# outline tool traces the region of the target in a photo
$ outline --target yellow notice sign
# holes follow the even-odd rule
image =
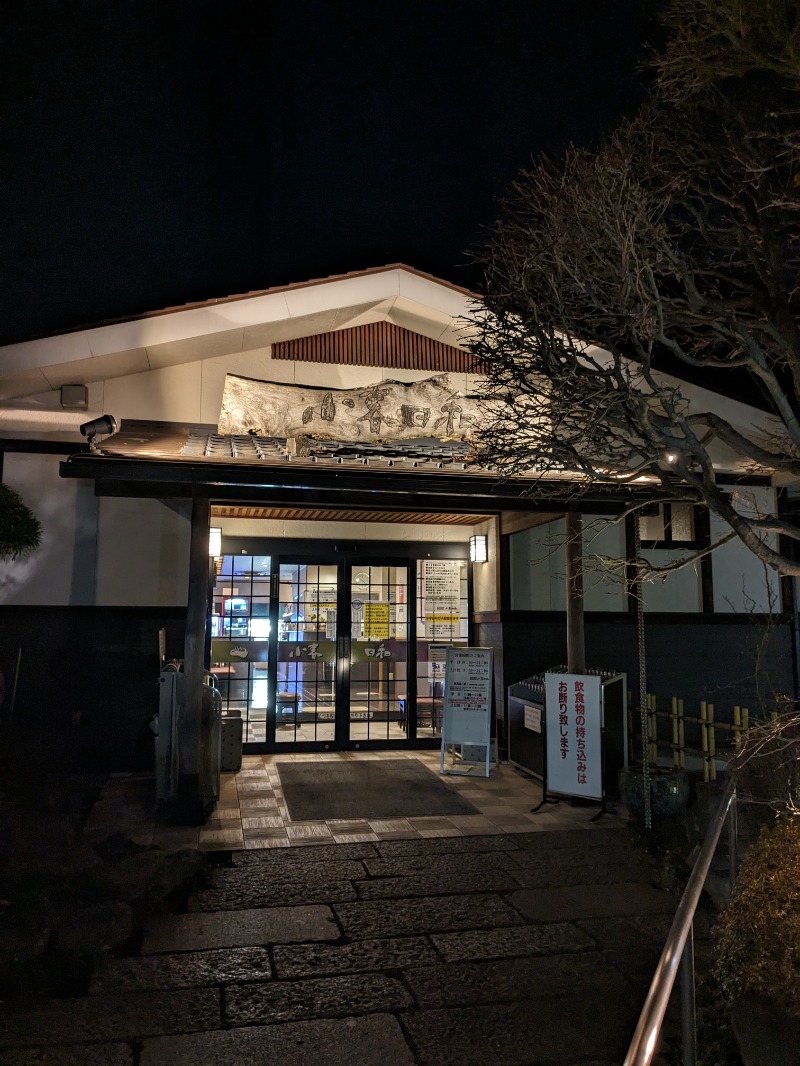
[[[364,640],[389,640],[390,605],[385,603],[366,601],[363,606]]]

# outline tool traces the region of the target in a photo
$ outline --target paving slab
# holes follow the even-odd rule
[[[516,860],[518,855],[526,856],[523,852],[472,851],[452,852],[444,854],[428,854],[423,849],[418,853],[400,856],[366,859],[363,863],[368,875],[373,878],[382,878],[427,875],[452,875],[457,874],[470,875],[474,874],[483,875],[500,870],[517,871],[521,868]]]
[[[153,955],[141,958],[105,959],[94,973],[90,987],[90,994],[103,994],[120,991],[138,991],[152,989],[171,989],[197,987],[257,980],[268,981],[272,975],[268,951],[261,947],[245,948],[229,948],[200,952],[185,952],[163,955]]]
[[[593,890],[593,881],[589,879],[581,885],[566,885],[555,890],[548,888],[525,888],[510,894],[508,901],[530,920],[540,922],[556,922],[577,919],[602,918],[630,915],[675,913],[675,899],[670,894],[646,884],[635,883],[605,884],[601,891]]]
[[[368,900],[408,897],[445,895],[452,894],[509,891],[519,888],[520,882],[510,873],[498,870],[487,869],[481,872],[472,872],[452,871],[405,877],[379,878],[357,882],[358,898]]]
[[[8,1048],[95,1041],[120,1041],[135,1040],[143,1037],[218,1028],[221,1024],[219,991],[215,989],[193,989],[170,992],[154,991],[58,1000],[54,1000],[34,1009],[6,1012],[0,1038],[0,1047]]]
[[[21,1049],[17,1048],[9,1052],[0,1052],[0,1066],[133,1066],[134,1056],[132,1047],[123,1043],[102,1043],[100,1044],[75,1044],[70,1046],[60,1047]]]
[[[254,865],[262,866],[266,869],[277,867],[281,868],[289,864],[329,861],[356,860],[376,857],[378,853],[374,845],[368,842],[337,844],[315,844],[306,846],[302,850],[290,849],[284,854],[234,852],[231,860],[234,867],[248,867]]]
[[[402,1016],[403,1025],[421,1066],[462,1066],[466,1064],[504,1066],[568,1066],[601,1056],[612,1062],[622,1062],[636,1017],[632,1010],[601,1012],[594,997],[590,1000],[570,996],[545,1001],[525,1000],[509,1005],[499,1004],[443,1010],[425,1010]]]
[[[579,845],[573,847],[551,848],[538,846],[534,843],[508,855],[509,868],[536,869],[545,866],[568,870],[579,870],[585,867],[592,868],[603,866],[637,866],[653,870],[655,865],[651,857],[645,853],[632,847],[615,844],[600,848],[590,848],[583,846],[585,842],[581,840]],[[541,833],[542,837],[550,835]]]
[[[277,907],[290,901],[295,905],[302,905],[350,901],[359,898],[351,881],[330,881],[316,875],[291,880],[255,880],[251,878],[244,882],[231,881],[223,887],[208,889],[194,894],[190,903],[190,909],[195,912],[251,909],[261,907]]]
[[[403,973],[418,1005],[423,1008],[454,1007],[516,1001],[520,999],[545,999],[573,994],[579,989],[581,994],[605,998],[631,995],[628,983],[605,953],[588,951],[583,953],[551,956],[503,958],[499,960],[438,964],[405,968]]]
[[[555,865],[549,866],[545,863],[537,863],[536,867],[528,868],[510,869],[509,872],[521,887],[536,889],[559,888],[578,884],[600,886],[613,885],[620,882],[648,885],[654,882],[655,874],[648,865],[605,865],[586,864],[579,868],[572,868]]]
[[[469,837],[459,836],[435,838],[423,838],[415,840],[403,840],[381,841],[374,845],[380,855],[384,857],[412,856],[417,855],[440,855],[471,852],[495,852],[514,851],[519,849],[514,837],[507,835]]]
[[[344,1017],[351,1015],[394,1011],[412,1005],[410,993],[397,979],[378,974],[349,974],[344,976],[331,976],[321,979],[279,981],[268,984],[249,984],[232,986],[227,990],[225,1008],[226,1022],[233,1027],[256,1024],[271,1024],[308,1019]]]
[[[357,1018],[293,1023],[262,1027],[249,1027],[217,1032],[144,1041],[139,1066],[175,1066],[179,1063],[190,1063],[194,1066],[279,1066],[415,1066],[414,1059],[396,1019],[392,1016],[375,1014]]]
[[[629,953],[633,959],[644,944],[662,950],[672,922],[673,914],[666,912],[644,916],[632,914],[622,916],[576,919],[575,924],[590,936],[603,949]]]
[[[334,910],[347,936],[354,939],[368,939],[438,931],[490,928],[523,924],[524,918],[496,894],[477,894],[413,898],[334,904]]]
[[[281,978],[293,978],[342,973],[395,970],[407,967],[421,967],[437,963],[440,957],[427,938],[418,936],[358,941],[353,943],[334,945],[321,944],[276,946],[272,952],[277,976]]]
[[[365,877],[365,861],[352,859],[332,860],[321,856],[316,858],[308,853],[320,850],[310,846],[299,851],[300,859],[266,853],[260,862],[255,859],[247,864],[221,868],[213,871],[210,887],[219,889],[231,887],[265,887],[271,881],[277,879],[283,882],[295,881],[301,882],[309,878],[324,879],[331,882],[352,880]],[[291,855],[298,855],[298,849],[293,849]]]
[[[242,946],[251,946],[304,941],[328,941],[338,939],[340,935],[330,908],[322,905],[292,907],[276,907],[227,912],[166,915],[152,921],[145,936],[141,951],[142,955]]]
[[[569,849],[604,849],[629,845],[632,841],[629,832],[625,826],[609,827],[588,826],[584,828],[570,829],[551,829],[543,823],[544,832],[523,833],[515,834],[514,840],[520,850],[530,849],[535,851]]]
[[[431,935],[432,941],[445,960],[452,961],[487,959],[528,955],[567,953],[595,949],[595,943],[588,934],[570,923],[553,923],[509,929],[473,929],[460,932]]]

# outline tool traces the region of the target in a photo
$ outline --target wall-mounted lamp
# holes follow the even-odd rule
[[[675,449],[671,449],[664,452],[664,459],[668,465],[675,465],[678,461],[680,457],[679,453]]]
[[[483,563],[487,561],[488,557],[487,544],[487,536],[483,535],[472,535],[469,541],[469,553],[470,561]]]
[[[222,529],[219,527],[211,527],[209,531],[209,544],[208,551],[209,557],[218,558],[222,553]]]

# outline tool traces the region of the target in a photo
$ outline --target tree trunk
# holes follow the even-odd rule
[[[567,622],[567,668],[569,673],[582,674],[586,671],[585,648],[582,550],[582,514],[575,512],[566,512],[566,600]]]

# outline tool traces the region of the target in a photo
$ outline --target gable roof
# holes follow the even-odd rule
[[[186,305],[25,342],[0,347],[0,401],[40,394],[67,384],[91,382],[264,347],[272,344],[386,320],[441,343],[459,348],[463,334],[462,319],[475,297],[467,290],[399,263],[377,268]]]

